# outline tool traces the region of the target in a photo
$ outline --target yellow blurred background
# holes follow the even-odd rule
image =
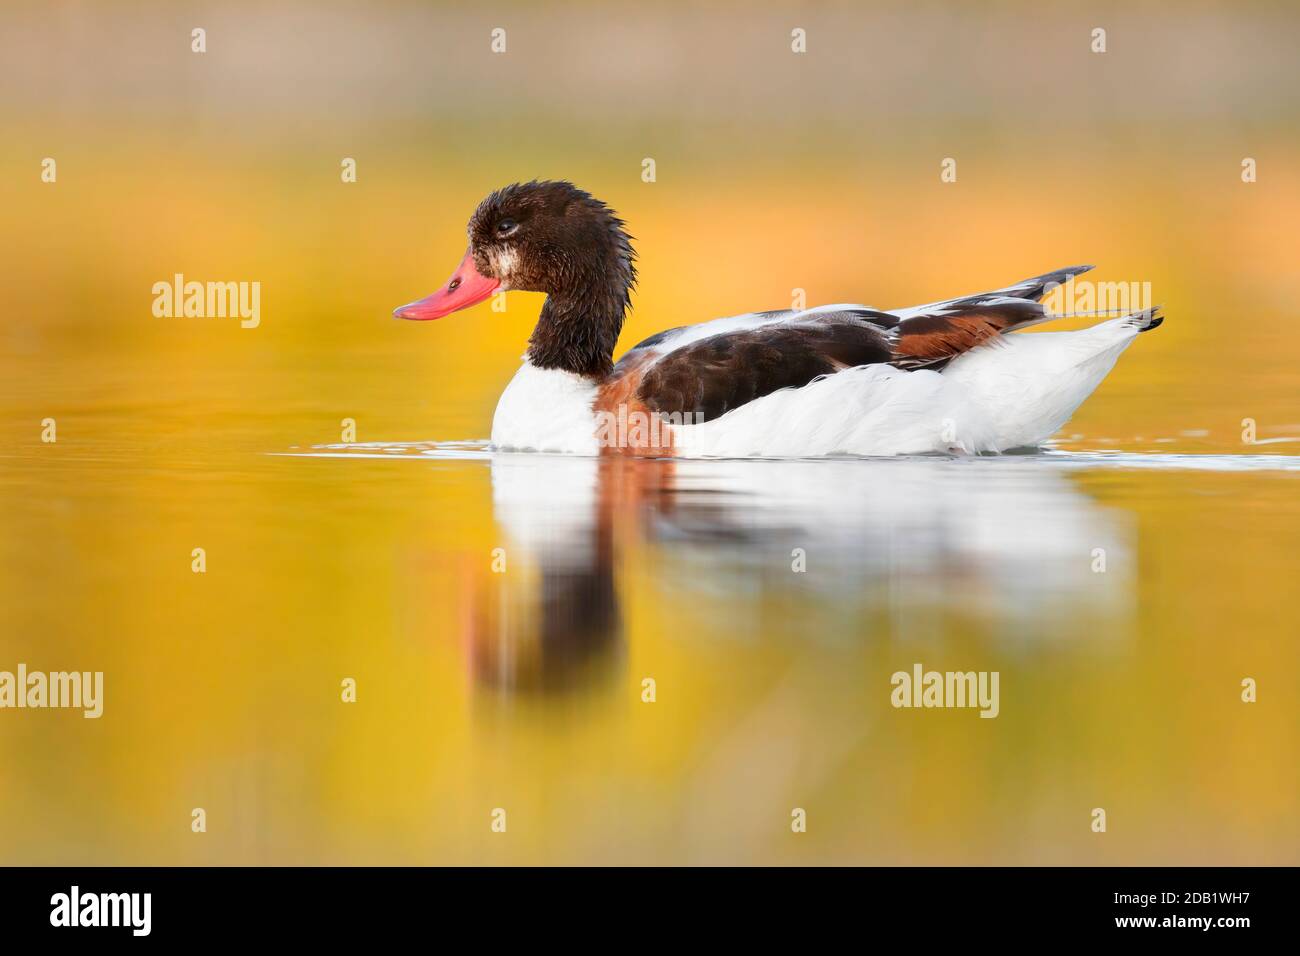
[[[517,367],[541,297],[513,292],[505,315],[481,307],[436,323],[393,322],[390,310],[439,286],[465,249],[464,223],[482,195],[513,180],[566,177],[614,206],[636,236],[642,277],[622,346],[665,327],[789,303],[792,295],[890,308],[991,288],[1066,264],[1096,262],[1098,281],[1149,282],[1169,321],[1138,341],[1059,437],[1066,451],[1223,455],[1295,453],[1300,107],[1294,52],[1300,11],[1282,2],[1041,7],[1035,4],[502,4],[489,9],[409,3],[53,3],[0,9],[0,280],[7,317],[0,325],[0,667],[104,670],[106,715],[0,710],[0,861],[7,863],[1300,863],[1296,630],[1289,599],[1300,572],[1295,472],[1087,467],[1043,478],[1000,470],[996,517],[1032,493],[1112,530],[1132,560],[1102,613],[1083,579],[1041,589],[1026,623],[976,548],[914,572],[900,569],[907,542],[853,599],[754,572],[736,548],[665,539],[664,474],[653,467],[597,474],[599,582],[618,594],[594,667],[555,687],[535,676],[548,652],[535,593],[554,557],[526,546],[512,584],[491,577],[489,552],[515,533],[502,510],[518,504],[497,464],[478,459],[279,457],[337,441],[348,417],[362,443],[484,439],[497,396]],[[1005,698],[999,719],[889,709],[887,674],[914,662],[1001,668]],[[261,323],[152,315],[153,282],[186,279],[261,283]],[[873,470],[870,484],[836,471],[837,493],[872,495],[907,473]],[[819,513],[774,499],[772,513],[801,521]],[[510,810],[508,834],[488,830],[493,807]],[[793,806],[809,810],[809,832],[789,832]],[[358,680],[358,703],[340,704],[339,680]],[[1238,700],[1244,676],[1259,680],[1258,704]],[[1111,815],[1106,835],[1087,828],[1096,806]],[[1067,540],[1048,507],[1040,534]],[[191,832],[191,808],[207,809],[208,832]],[[208,572],[191,573],[192,548],[206,548]],[[728,521],[750,521],[742,502],[726,501]],[[639,697],[647,674],[659,683],[653,706]],[[41,442],[42,419],[57,420],[58,442]],[[1247,417],[1267,446],[1242,445]],[[791,52],[792,29],[806,30],[807,53]],[[968,487],[944,471],[939,494]],[[916,580],[943,591],[918,601]]]

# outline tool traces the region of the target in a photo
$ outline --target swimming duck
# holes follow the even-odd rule
[[[855,303],[755,312],[665,330],[637,343],[615,363],[613,355],[636,281],[635,253],[624,223],[608,206],[567,181],[535,181],[501,188],[482,201],[468,223],[469,247],[450,279],[433,294],[394,310],[396,318],[434,320],[511,289],[547,293],[521,367],[501,395],[490,437],[495,448],[594,455],[609,453],[687,457],[809,457],[830,455],[979,454],[1035,447],[1059,430],[1099,384],[1135,337],[1163,322],[1157,308],[1119,316],[1079,331],[1025,335],[1013,334],[1053,318],[1039,300],[1091,266],[1066,267],[995,290],[904,309],[880,310]]]

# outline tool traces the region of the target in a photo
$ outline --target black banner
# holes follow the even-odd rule
[[[485,929],[494,941],[514,933],[538,943],[558,929],[567,940],[594,928],[625,930],[628,939],[691,927],[738,937],[788,931],[916,932],[927,940],[957,938],[983,941],[1042,939],[1044,933],[1179,944],[1203,939],[1228,946],[1259,930],[1276,933],[1288,927],[1295,873],[1292,869],[1162,868],[1104,869],[1060,868],[984,869],[621,869],[599,872],[583,869],[221,869],[34,868],[1,870],[0,916],[6,940],[38,938],[40,943],[155,940],[167,943],[291,940],[296,942],[401,939],[415,933]]]

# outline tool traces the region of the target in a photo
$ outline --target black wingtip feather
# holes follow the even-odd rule
[[[1045,297],[1051,289],[1064,284],[1070,279],[1094,269],[1094,265],[1076,265],[1055,270],[1048,273],[1026,279],[1005,290],[1000,290],[1003,294],[1038,301]]]
[[[1165,317],[1161,313],[1162,306],[1157,305],[1124,317],[1130,323],[1138,327],[1139,333],[1149,331],[1159,327],[1163,322]]]

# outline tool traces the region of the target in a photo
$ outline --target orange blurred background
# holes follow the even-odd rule
[[[635,529],[620,532],[621,637],[609,668],[561,697],[520,695],[476,681],[471,643],[502,521],[483,464],[277,458],[270,454],[338,441],[346,417],[363,443],[483,439],[542,299],[513,292],[504,316],[484,306],[435,324],[392,322],[390,310],[440,285],[464,252],[464,222],[485,193],[514,180],[567,177],[617,209],[636,237],[642,277],[622,346],[666,327],[808,299],[896,307],[989,288],[1075,262],[1096,262],[1098,281],[1149,282],[1170,320],[1137,342],[1060,437],[1063,449],[1291,455],[1300,439],[1296,368],[1300,127],[1294,50],[1300,11],[1285,3],[1119,4],[1048,9],[1036,4],[501,4],[489,9],[407,3],[53,3],[0,10],[0,238],[6,322],[0,323],[0,667],[104,669],[106,716],[0,711],[0,860],[7,863],[409,863],[466,862],[1297,863],[1297,644],[1287,596],[1299,573],[1295,474],[1086,470],[1063,479],[1088,514],[1117,515],[1140,570],[1099,634],[1072,622],[1088,601],[1058,606],[1030,630],[1074,635],[1009,655],[998,618],[946,607],[921,649],[901,643],[897,606],[835,605],[773,586],[694,593],[664,550]],[[917,660],[992,661],[1007,685],[1035,688],[994,722],[954,713],[906,722],[871,676]],[[173,277],[261,283],[261,322],[153,317],[151,286]],[[1087,811],[1103,804],[1117,821],[1102,841],[1087,830]],[[488,809],[513,808],[509,843],[487,831]],[[816,823],[792,844],[787,812],[803,802]],[[340,675],[360,681],[354,710],[337,702]],[[1264,688],[1253,709],[1236,698],[1246,674]],[[647,672],[664,688],[654,708],[637,698]],[[208,808],[209,833],[190,833],[190,809]],[[1242,447],[1243,418],[1271,445]],[[189,571],[195,546],[210,554],[205,576]],[[43,418],[58,420],[58,443],[40,443]],[[1107,52],[1091,53],[1093,28],[1107,29]],[[807,30],[807,53],[790,51],[793,28]],[[840,642],[809,644],[810,621]],[[43,158],[57,160],[57,182],[41,182]],[[957,159],[957,182],[939,180],[946,157]],[[206,29],[206,53],[191,52],[193,28]],[[341,182],[343,159],[356,159],[357,182]]]

